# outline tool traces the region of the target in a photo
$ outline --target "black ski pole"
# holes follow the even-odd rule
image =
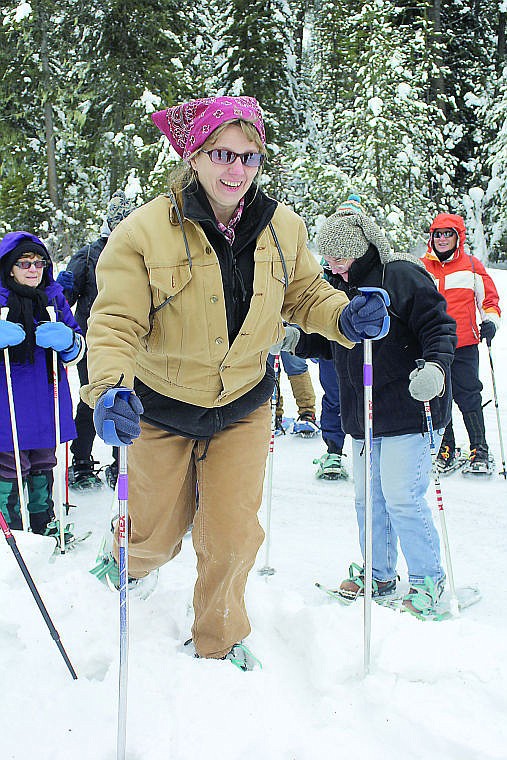
[[[5,538],[13,553],[34,598],[54,640],[71,674],[73,679],[77,679],[77,675],[62,644],[58,633],[49,615],[27,567],[22,557],[14,537],[1,511],[0,512],[0,526]]]

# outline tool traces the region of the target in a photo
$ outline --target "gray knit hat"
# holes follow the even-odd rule
[[[116,190],[112,196],[107,207],[106,216],[107,223],[111,232],[134,208],[132,202],[128,199],[122,190]]]
[[[410,254],[393,252],[387,238],[375,221],[366,215],[362,209],[348,207],[344,204],[338,210],[325,221],[317,236],[317,244],[320,255],[338,259],[356,259],[362,257],[368,250],[370,243],[374,245],[378,251],[380,260],[383,264],[398,260],[406,260],[416,263],[422,263]]]

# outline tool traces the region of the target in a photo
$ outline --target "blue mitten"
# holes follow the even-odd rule
[[[491,343],[496,333],[496,326],[492,320],[486,320],[481,323],[480,328],[480,341],[485,340],[487,345],[487,346],[491,346]]]
[[[141,431],[140,426],[140,415],[144,410],[141,402],[138,397],[131,392],[128,400],[119,395],[115,396],[113,405],[109,408],[104,405],[105,395],[103,393],[97,402],[93,415],[95,428],[97,433],[102,440],[105,440],[104,435],[104,421],[109,420],[114,423],[116,434],[122,444],[127,445],[131,444],[133,439],[139,437]]]
[[[35,335],[36,344],[41,347],[65,352],[70,351],[74,343],[74,331],[62,322],[46,322],[41,324],[36,328]]]
[[[58,274],[56,280],[61,286],[65,290],[73,290],[74,282],[74,272],[65,270]]]
[[[75,332],[74,335],[74,340],[72,346],[66,350],[60,351],[60,359],[67,364],[71,362],[79,361],[84,354],[85,350],[85,342],[83,336]]]
[[[367,338],[374,338],[378,336],[384,324],[384,320],[387,315],[387,309],[383,298],[378,293],[371,293],[367,296],[361,295],[354,297],[341,313],[339,320],[339,328],[344,335],[352,342],[358,343]]]
[[[2,349],[20,344],[25,339],[26,335],[22,326],[16,323],[5,320],[0,320],[0,349]]]

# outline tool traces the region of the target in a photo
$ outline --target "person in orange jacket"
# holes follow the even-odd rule
[[[500,324],[499,295],[492,279],[479,259],[465,252],[466,228],[462,217],[456,214],[442,213],[436,216],[431,225],[427,251],[422,260],[428,271],[433,277],[441,294],[446,298],[448,313],[456,320],[458,342],[451,370],[453,398],[462,413],[470,444],[470,454],[462,470],[463,474],[490,475],[494,469],[486,440],[481,393],[483,387],[479,377],[479,360],[478,343],[484,339],[489,347]],[[451,420],[445,431],[437,461],[438,469],[443,473],[453,471],[458,466],[459,458]],[[477,312],[480,318],[478,325]]]

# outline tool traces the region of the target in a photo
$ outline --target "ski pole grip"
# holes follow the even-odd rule
[[[416,361],[416,365],[417,369],[423,369],[425,365],[425,360],[423,359],[417,359]]]
[[[387,291],[382,288],[370,286],[358,287],[358,290],[367,298],[373,294],[379,295],[383,299],[386,309],[390,304],[390,297]],[[384,318],[380,331],[377,336],[371,337],[369,335],[369,339],[376,340],[383,338],[389,331],[390,325],[390,318],[388,313]]]
[[[113,407],[117,395],[127,401],[133,392],[133,389],[123,388],[110,388],[105,392],[103,402],[104,408],[108,409]],[[124,446],[125,444],[118,438],[114,421],[105,419],[103,425],[103,440],[107,445],[116,446]]]

